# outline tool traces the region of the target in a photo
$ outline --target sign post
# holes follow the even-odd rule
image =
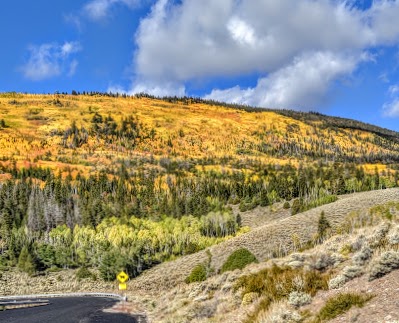
[[[122,292],[125,291],[127,289],[127,285],[126,282],[127,282],[129,278],[128,274],[127,274],[123,271],[121,271],[116,277],[119,282],[119,289],[121,292],[123,296],[123,309],[124,311],[126,297],[126,293]]]

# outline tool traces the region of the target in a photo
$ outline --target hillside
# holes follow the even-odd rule
[[[399,186],[399,133],[352,120],[292,111],[258,109],[188,98],[171,98],[157,99],[142,95],[131,97],[90,93],[83,95],[40,95],[2,93],[0,100],[0,271],[18,270],[34,276],[65,270],[79,270],[83,276],[96,272],[101,282],[114,281],[116,272],[124,268],[132,278],[138,277],[134,284],[140,289],[156,289],[161,286],[172,286],[208,255],[206,249],[213,253],[212,266],[218,269],[225,259],[239,244],[251,250],[260,261],[288,253],[294,245],[310,243],[321,210],[325,210],[333,226],[351,209],[353,200],[341,195],[377,190],[363,195],[362,205],[369,207],[393,199],[389,189]],[[151,286],[160,273],[168,277]],[[328,212],[330,205],[334,205],[334,215]]]
[[[131,282],[130,296],[145,309],[155,322],[223,322],[227,321],[276,323],[281,322],[323,322],[331,320],[315,320],[315,317],[328,300],[338,295],[350,292],[374,297],[361,310],[354,306],[340,314],[331,322],[377,322],[383,319],[395,321],[399,318],[395,305],[396,282],[399,255],[397,251],[398,243],[398,205],[399,190],[394,189],[377,192],[358,193],[346,196],[339,201],[284,219],[278,220],[260,227],[254,231],[233,239],[209,249],[212,259],[211,265],[216,272],[202,282],[187,284],[183,281],[197,264],[206,262],[207,256],[204,252],[187,256],[173,262],[163,264],[145,273]],[[270,309],[264,302],[273,291],[273,286],[262,286],[262,280],[255,280],[260,275],[274,266],[279,266],[283,272],[297,269],[296,275],[301,276],[303,272],[320,272],[328,281],[328,285],[318,287],[318,291],[305,304],[293,305],[288,302],[290,291],[285,291],[282,298],[271,301]],[[233,251],[244,247],[254,252],[260,264],[250,264],[245,269],[219,273],[222,265]],[[317,241],[317,220],[323,211],[333,228],[328,237]],[[306,294],[306,287],[300,282],[290,287],[287,282],[283,287]],[[254,285],[250,287],[251,281],[247,279],[246,285],[238,285],[243,277],[254,277]],[[276,276],[272,283],[279,284]],[[289,280],[288,274],[282,278]],[[314,280],[313,285],[319,284]]]
[[[345,196],[338,201],[330,204],[321,206],[294,216],[289,216],[258,227],[250,232],[208,248],[212,255],[212,261],[211,265],[217,272],[231,253],[238,248],[245,248],[251,251],[259,261],[263,262],[273,258],[279,258],[294,251],[300,250],[317,236],[317,223],[320,215],[323,210],[336,233],[354,214],[368,213],[370,208],[377,205],[384,205],[390,202],[399,201],[399,189],[394,189],[352,194]],[[138,291],[143,290],[157,293],[161,285],[165,290],[183,282],[193,268],[206,259],[206,252],[201,252],[186,256],[172,262],[167,262],[145,272],[133,282],[131,287]]]
[[[359,193],[344,196],[338,201],[297,215],[275,220],[239,237],[234,238],[209,249],[212,258],[211,265],[215,270],[206,281],[188,284],[184,280],[196,264],[206,262],[208,257],[206,252],[201,252],[159,265],[129,282],[128,294],[130,301],[128,306],[133,313],[145,313],[152,322],[223,322],[227,320],[237,322],[246,322],[249,315],[257,314],[250,321],[273,323],[282,322],[311,322],[327,301],[337,295],[348,292],[374,295],[372,299],[360,310],[355,306],[346,313],[336,318],[331,322],[366,322],[377,321],[384,317],[390,320],[399,319],[394,300],[397,287],[397,271],[392,272],[399,258],[397,251],[398,234],[399,194],[398,188],[378,191]],[[264,310],[262,303],[264,295],[259,292],[250,294],[235,288],[241,278],[259,275],[273,265],[296,269],[299,276],[303,272],[316,270],[326,276],[329,285],[322,288],[304,305],[294,306],[287,303],[288,296]],[[69,270],[49,272],[44,276],[31,277],[14,270],[4,272],[0,278],[0,293],[5,295],[18,294],[93,291],[117,292],[117,283],[109,283],[90,277],[79,278],[78,271]],[[260,264],[252,264],[244,269],[219,273],[221,266],[231,252],[244,246],[249,249],[259,258]],[[317,235],[317,221],[322,211],[334,228],[327,237],[320,241],[314,240]],[[395,257],[379,265],[381,258],[387,252],[394,252]],[[269,208],[261,208],[257,213],[271,215],[280,210],[270,212]],[[91,272],[98,277],[99,272]]]
[[[264,163],[286,163],[290,161],[295,165],[300,161],[312,161],[316,159],[327,161],[388,163],[398,161],[399,133],[347,119],[330,117],[312,113],[300,113],[292,111],[226,107],[204,101],[178,100],[167,99],[163,100],[141,97],[116,98],[97,95],[90,96],[1,94],[0,99],[0,116],[2,120],[1,147],[2,158],[28,162],[50,167],[70,165],[75,165],[76,169],[90,171],[101,163],[105,166],[124,158],[152,157],[157,158],[164,157],[196,160],[211,165],[213,160],[228,167],[242,159]]]
[[[320,115],[229,106],[220,103],[189,99],[166,98],[162,100],[144,96],[130,97],[116,97],[98,94],[84,95],[27,95],[3,92],[0,96],[0,177],[4,184],[1,188],[1,242],[8,245],[17,235],[11,231],[27,226],[35,238],[43,242],[43,233],[57,236],[52,241],[63,241],[66,234],[69,244],[75,244],[71,264],[60,260],[58,265],[73,266],[91,256],[86,252],[81,261],[76,259],[83,242],[76,235],[93,235],[99,241],[112,239],[114,247],[128,246],[140,237],[138,261],[133,267],[145,268],[166,259],[199,250],[236,234],[240,228],[240,212],[286,200],[292,214],[332,201],[340,194],[397,186],[399,177],[397,169],[399,134],[355,121]],[[182,242],[178,248],[164,247],[175,245],[171,227],[180,226]],[[163,241],[153,241],[147,235],[156,227],[163,232]],[[122,242],[118,236],[131,229],[135,231],[130,242]],[[141,264],[141,254],[150,249],[153,255],[145,264]],[[16,245],[13,255],[17,257],[22,247]],[[106,229],[111,224],[116,230],[108,233]],[[78,224],[81,231],[72,229]],[[127,222],[133,228],[125,228]],[[42,262],[41,268],[49,267]],[[87,249],[94,249],[85,243]]]

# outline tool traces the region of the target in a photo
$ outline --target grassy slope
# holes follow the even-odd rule
[[[255,253],[262,262],[248,266],[243,270],[213,276],[203,283],[187,285],[181,282],[183,277],[189,272],[188,268],[195,262],[205,261],[206,256],[203,252],[182,258],[174,262],[166,263],[154,268],[130,283],[132,297],[136,293],[153,296],[144,299],[148,310],[154,320],[161,322],[223,322],[227,321],[244,322],[249,313],[253,312],[258,303],[255,299],[253,304],[245,304],[240,291],[234,292],[231,288],[239,276],[253,274],[270,267],[271,263],[264,255],[281,242],[292,252],[289,235],[295,233],[300,237],[310,236],[317,231],[315,223],[322,210],[336,229],[349,215],[357,213],[367,219],[377,205],[386,205],[390,202],[398,203],[399,189],[392,189],[375,192],[368,192],[344,196],[338,201],[301,214],[266,225],[254,231],[211,248],[213,256],[213,264],[217,270],[233,249],[245,246]],[[343,292],[353,292],[375,296],[365,310],[352,309],[349,314],[344,314],[347,322],[352,317],[361,314],[360,322],[371,322],[384,317],[385,310],[389,309],[392,315],[395,303],[386,298],[386,295],[395,295],[398,275],[393,273],[371,283],[367,283],[368,273],[372,265],[366,263],[362,269],[365,274],[339,289],[319,292],[309,306],[305,307],[315,316],[329,298]],[[350,234],[345,233],[334,235],[324,243],[301,253],[306,260],[307,265],[314,265],[327,255],[339,255],[345,246],[363,241],[374,241],[380,229],[378,220],[374,225],[360,229],[352,229]],[[352,265],[352,257],[356,250],[350,254],[342,253],[339,266],[333,268],[333,278],[346,267]],[[293,260],[301,257],[278,257],[271,261],[281,266],[290,266]],[[384,251],[385,246],[376,248],[374,254],[376,258]],[[396,219],[398,214],[397,209],[390,207]],[[272,322],[267,318],[259,322]],[[343,322],[342,317],[333,322]],[[286,302],[281,305],[285,308],[288,306]],[[291,305],[290,310],[296,310]],[[393,223],[391,227],[395,231]],[[384,286],[380,287],[382,281]],[[378,311],[373,310],[378,307]],[[397,318],[396,313],[393,318]]]
[[[291,117],[271,111],[251,112],[223,107],[201,104],[168,103],[164,101],[144,98],[120,98],[77,96],[11,95],[1,94],[0,99],[0,119],[4,119],[8,128],[0,129],[0,150],[2,159],[16,159],[20,166],[26,166],[30,163],[56,168],[71,167],[86,173],[97,170],[100,165],[110,165],[118,159],[140,157],[153,155],[157,158],[164,156],[201,159],[206,157],[227,158],[238,161],[245,159],[254,159],[269,163],[283,163],[290,162],[295,165],[300,160],[310,159],[305,155],[313,151],[332,159],[340,154],[354,158],[374,154],[397,154],[399,134],[390,131],[390,139],[384,139],[384,130],[371,132],[357,123],[355,128],[347,128],[342,124],[335,125],[332,121],[337,119],[319,117],[315,121],[311,117],[305,122],[295,115]],[[111,145],[90,136],[87,144],[75,149],[62,147],[62,133],[71,126],[73,120],[78,126],[90,130],[92,117],[96,111],[106,117],[109,113],[117,122],[131,115],[136,116],[147,130],[154,129],[156,133],[154,140],[146,139],[139,141],[134,150],[126,149],[119,145]],[[273,148],[282,154],[271,156],[267,149]],[[286,149],[291,143],[303,150],[296,154],[296,148]]]
[[[210,250],[212,254],[212,266],[218,271],[230,253],[239,248],[244,247],[248,249],[255,254],[259,261],[264,261],[272,257],[273,252],[280,257],[284,252],[290,252],[294,250],[294,246],[295,236],[303,244],[312,239],[317,232],[317,221],[322,211],[324,211],[330,223],[336,228],[345,220],[347,215],[354,211],[362,212],[375,205],[382,204],[399,199],[399,189],[389,189],[385,190],[359,193],[344,196],[337,202],[322,206],[294,216],[277,220],[269,224],[267,224],[241,236],[233,238],[218,245],[212,246]],[[207,258],[205,250],[195,254],[182,257],[176,260],[162,264],[145,272],[131,283],[131,288],[138,290],[146,290],[152,292],[158,292],[160,287],[169,288],[183,281],[197,264],[204,262]]]

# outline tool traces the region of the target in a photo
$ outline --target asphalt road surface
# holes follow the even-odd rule
[[[136,319],[130,316],[122,314],[104,313],[102,310],[113,306],[116,302],[115,300],[104,298],[85,297],[81,298],[74,298],[49,298],[50,305],[30,308],[12,309],[0,312],[0,322],[4,323],[87,323],[137,323]]]

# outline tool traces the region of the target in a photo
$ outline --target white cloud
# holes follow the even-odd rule
[[[118,93],[122,94],[124,93],[132,95],[140,93],[145,93],[153,95],[158,97],[173,96],[177,96],[181,97],[186,95],[185,86],[177,83],[169,82],[165,82],[161,84],[151,82],[143,81],[135,81],[130,90],[127,90],[123,87],[119,85],[113,85],[109,86],[107,92]]]
[[[359,50],[373,36],[362,23],[362,13],[331,1],[289,0],[244,0],[240,1],[228,0],[204,0],[200,2],[184,0],[178,5],[166,0],[159,0],[148,17],[142,20],[136,38],[138,49],[135,62],[138,73],[152,79],[162,79],[167,75],[175,80],[185,81],[189,79],[222,75],[227,76],[255,72],[267,73],[287,64],[304,51],[320,51],[325,50],[336,51],[350,49]],[[242,46],[248,44],[255,46]]]
[[[77,42],[66,42],[60,47],[61,51],[61,55],[65,57],[69,56],[69,55],[80,51],[81,49],[80,44]]]
[[[227,24],[227,28],[230,32],[231,36],[235,41],[244,46],[247,45],[254,47],[258,41],[256,38],[254,29],[246,22],[236,17],[232,17]]]
[[[387,117],[399,117],[399,98],[397,98],[392,101],[384,104],[383,107],[383,115]]]
[[[103,19],[108,16],[109,13],[112,7],[113,6],[117,4],[122,4],[132,8],[138,5],[139,4],[139,0],[92,0],[84,6],[84,11],[91,19],[95,20],[99,20]]]
[[[273,73],[266,77],[259,79],[257,86],[253,88],[243,89],[236,87],[225,90],[214,90],[205,98],[221,101],[273,108],[286,108],[306,110],[312,109],[316,109],[323,100],[332,82],[338,78],[352,72],[355,68],[357,63],[357,59],[346,55],[338,55],[328,52],[318,52],[314,53],[307,53],[295,58],[293,63]]]
[[[75,73],[78,62],[75,60],[70,61],[70,56],[75,53],[81,50],[79,43],[75,42],[65,42],[64,44],[60,45],[54,43],[48,44],[44,44],[37,46],[30,46],[29,49],[30,55],[25,65],[23,65],[20,69],[26,78],[35,81],[47,79],[61,75],[69,65],[69,70],[68,75],[72,76]]]
[[[229,101],[237,101],[264,106],[315,109],[325,98],[331,85],[337,80],[352,73],[360,62],[371,62],[379,58],[369,55],[368,50],[376,46],[392,45],[399,42],[399,25],[396,21],[399,14],[399,1],[387,0],[375,0],[371,7],[364,11],[354,6],[352,1],[344,0],[217,0],[183,0],[179,1],[159,0],[153,6],[150,14],[142,20],[136,34],[137,50],[134,57],[134,75],[136,80],[132,86],[132,92],[139,87],[159,93],[166,81],[171,83],[168,94],[178,94],[183,92],[186,82],[207,79],[214,77],[231,77],[254,73],[261,74],[257,86],[249,89],[242,89],[238,86],[225,90],[213,90],[209,97],[218,98]],[[152,84],[145,87],[141,84]]]
[[[185,86],[177,83],[169,82],[165,82],[161,84],[157,83],[147,82],[143,82],[139,82],[135,83],[134,87],[129,91],[131,94],[140,93],[150,93],[155,96],[161,97],[166,96],[170,96],[174,95],[181,96],[185,96]]]
[[[374,35],[375,42],[377,43],[396,44],[399,40],[399,25],[397,22],[399,15],[399,2],[396,0],[375,0],[372,7],[371,7],[366,16],[372,27],[372,31]]]

